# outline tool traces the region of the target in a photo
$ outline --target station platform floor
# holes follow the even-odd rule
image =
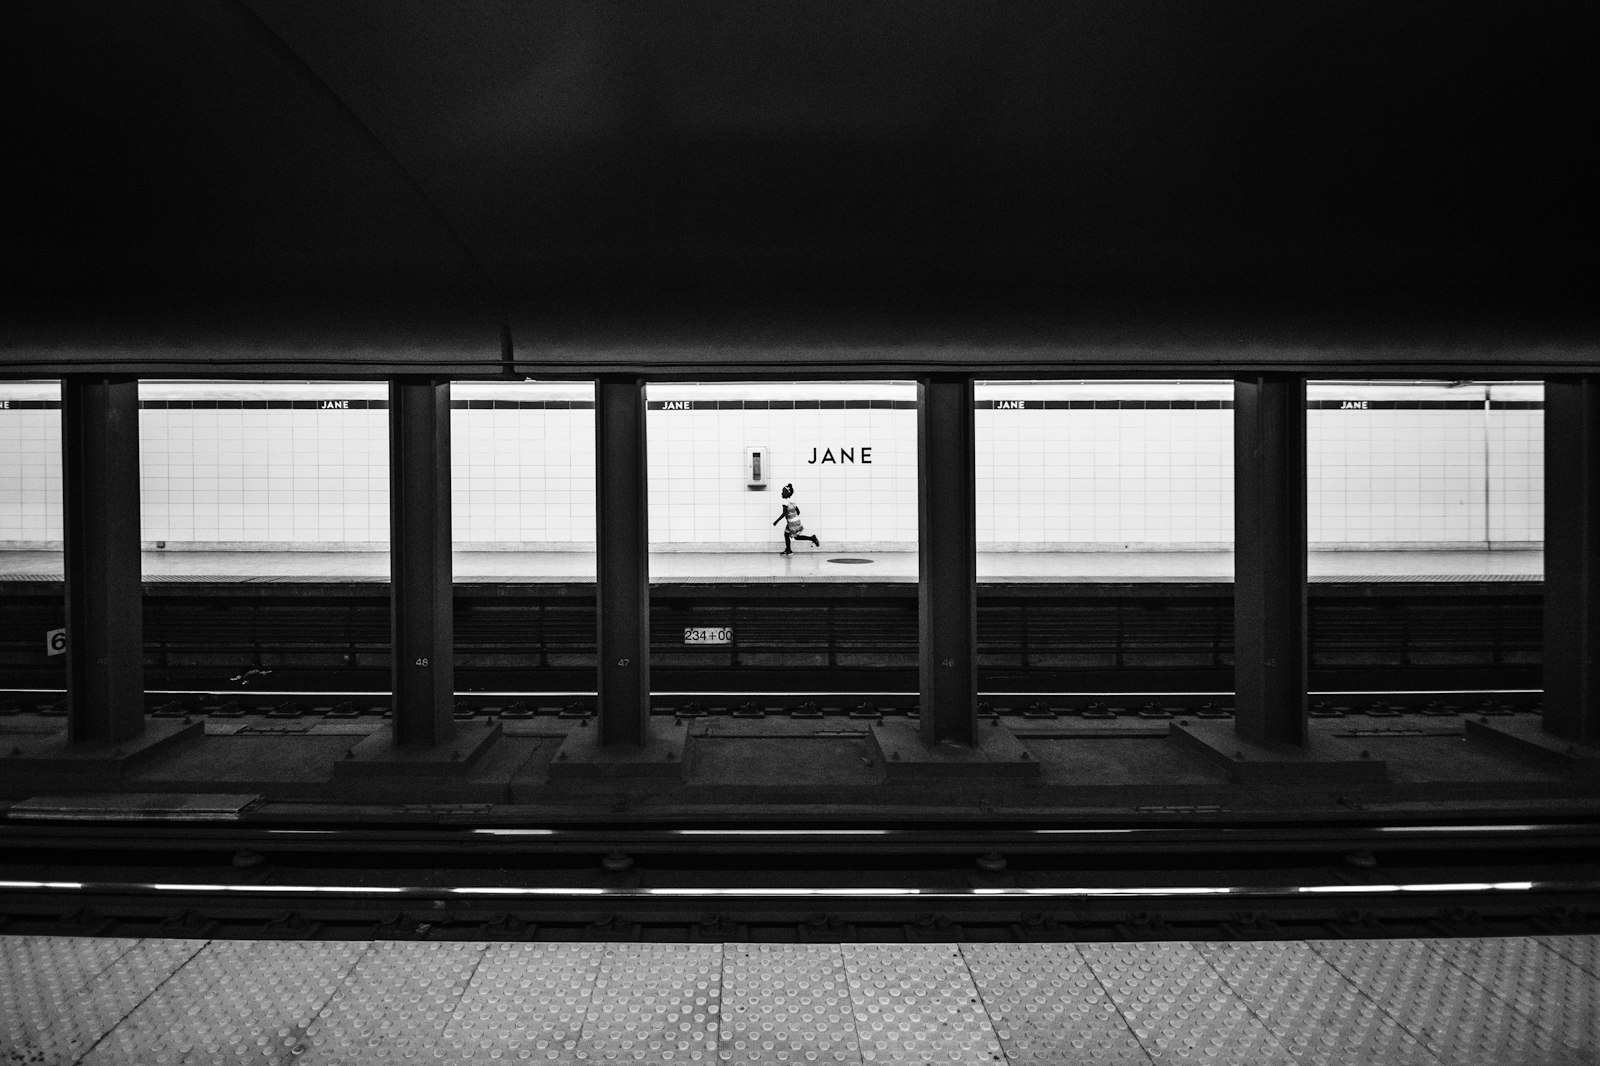
[[[703,553],[661,552],[650,555],[651,584],[916,583],[918,562],[916,552],[849,552],[801,548],[789,557],[777,552]],[[1233,557],[1231,552],[1096,551],[1092,552],[979,552],[979,582],[1039,584],[1148,583],[1210,584],[1232,582]],[[143,572],[146,583],[384,583],[390,578],[387,552],[164,551],[143,552]],[[1313,551],[1307,565],[1313,583],[1428,583],[1537,582],[1543,579],[1543,552],[1538,550]],[[582,552],[459,552],[454,553],[454,580],[461,584],[570,584],[594,581],[594,555]],[[62,557],[60,551],[0,551],[0,582],[62,580]]]
[[[349,1064],[374,1062],[925,1063],[1071,1066],[1080,1063],[1370,1066],[1441,1063],[1457,1066],[1566,1066],[1600,1061],[1600,936],[1504,938],[1112,943],[718,944],[213,940],[0,936],[0,1035],[8,1062],[62,1064],[258,1063]]]

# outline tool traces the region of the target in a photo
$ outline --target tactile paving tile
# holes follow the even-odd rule
[[[72,1061],[105,1032],[79,1026],[63,1026],[62,1021],[85,986],[137,944],[137,940],[72,937],[0,936],[0,1063]],[[88,1042],[73,1046],[73,1040]]]
[[[529,944],[497,943],[488,947],[441,1041],[445,1062],[525,1061],[569,1064],[577,1061],[578,1044],[589,1008],[605,947],[597,944]]]
[[[589,1010],[579,1042],[579,1061],[675,1063],[715,1062],[718,1049],[722,958],[721,945],[617,944],[605,947]]]
[[[867,1063],[959,1063],[965,1065],[1004,1062],[1000,1042],[980,1001],[972,977],[956,945],[861,944],[841,946],[863,1061]]]
[[[1179,943],[1080,944],[1080,950],[1155,1063],[1224,1063],[1236,1066],[1292,1063],[1293,1057],[1191,945]]]
[[[1556,1061],[1558,1049],[1582,1061],[1600,1061],[1600,980],[1532,938],[1507,937],[1436,940],[1428,942],[1434,950],[1498,998],[1509,1001],[1516,1010],[1533,1020],[1537,1031],[1532,1039],[1540,1051]]]
[[[841,951],[837,945],[729,945],[724,946],[722,982],[722,1036],[719,1058],[724,1062],[761,1066],[792,1063],[862,1063]]]
[[[280,1064],[292,1062],[300,1052],[305,1031],[366,948],[365,942],[213,941],[184,964],[83,1059],[84,1066],[106,1066],[126,1062],[154,1063]]]
[[[26,959],[41,968],[34,983],[21,986],[44,990],[47,1000],[39,1005],[48,1013],[34,1020],[36,1030],[29,1043],[5,1049],[13,1058],[6,1061],[34,1063],[75,1063],[206,944],[204,940],[143,940],[129,946],[126,940],[110,941],[117,946],[115,957],[77,989],[65,987],[105,957],[75,938],[23,938],[34,944]],[[46,976],[48,969],[59,963],[64,968],[61,977]],[[69,946],[56,947],[65,939]]]
[[[484,953],[486,944],[435,942],[375,942],[370,947],[305,1034],[302,1063],[331,1064],[437,1060],[444,1032]]]
[[[1562,957],[1576,965],[1594,977],[1600,978],[1600,935],[1561,935],[1538,937],[1539,942]]]
[[[1149,1064],[1151,1060],[1077,949],[1069,944],[962,944],[961,950],[1010,1066],[1076,1064]]]
[[[1298,942],[1200,943],[1195,948],[1298,1062],[1327,1066],[1346,1066],[1435,1064],[1440,1061],[1379,1006],[1306,944]]]
[[[1311,946],[1449,1066],[1547,1066],[1553,1055],[1539,1047],[1539,1029],[1506,1001],[1492,995],[1421,940],[1391,940],[1311,941]],[[1553,1061],[1565,1061],[1557,1052]]]

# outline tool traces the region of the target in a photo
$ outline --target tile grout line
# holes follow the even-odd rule
[[[134,938],[127,948],[104,966],[94,972],[84,983],[73,990],[74,994],[81,993],[135,949],[142,943],[142,938]]]
[[[727,987],[726,980],[728,953],[728,943],[720,942],[714,945],[717,949],[718,963],[714,1022],[708,1010],[708,1025],[715,1025],[715,1047],[712,1053],[713,1061],[720,1061],[726,1032],[726,991]],[[691,991],[689,997],[689,1013],[692,1014],[693,1000],[691,980]]]
[[[847,999],[849,1006],[852,1029],[855,1034],[857,1058],[864,1065],[867,1060],[864,1048],[864,1043],[860,1029],[860,1018],[856,1006],[853,984],[850,979],[849,968],[845,956],[845,944],[832,944],[838,964],[840,974],[843,979]]]
[[[1067,944],[1071,949],[1078,952],[1079,957],[1123,1025],[1145,1056],[1148,1062],[1152,1064],[1156,1062],[1155,1057],[1135,1029],[1130,1018],[1122,1009],[1115,998],[1105,984],[1103,978],[1091,959],[1073,944]]]
[[[296,1056],[310,1051],[303,1046],[308,1033],[325,1014],[340,992],[348,983],[355,971],[370,952],[374,942],[368,940],[360,952],[356,953],[348,968],[323,1002],[303,1027],[298,1027],[292,1046],[301,1050],[290,1052]]]
[[[584,1005],[583,1016],[576,1035],[574,1053],[581,1055],[585,1040],[589,1038],[595,1014],[595,1001],[606,967],[607,951],[620,946],[620,941],[606,942],[595,942],[598,948],[593,980],[588,998]]]
[[[1559,947],[1547,942],[1552,937],[1544,936],[1533,937],[1542,947],[1568,962],[1580,971],[1595,979],[1600,981],[1600,968],[1592,968],[1581,960],[1570,955],[1563,951]],[[1591,939],[1600,939],[1592,936]]]
[[[1436,938],[1421,941],[1429,952],[1451,969],[1459,973],[1470,983],[1480,988],[1487,996],[1503,1004],[1515,1015],[1524,1020],[1531,1032],[1543,1034],[1558,1054],[1568,1049],[1562,1038],[1562,1034],[1547,1027],[1538,1016],[1527,1013],[1514,1000],[1502,995],[1494,988],[1480,980],[1476,975],[1455,962],[1449,955],[1435,947]],[[1533,937],[1528,937],[1540,951],[1551,951]],[[1467,942],[1476,943],[1488,938],[1473,938]],[[1550,952],[1565,960],[1558,953]]]
[[[1421,1049],[1438,1061],[1444,1062],[1442,1050],[1435,1050],[1435,1043],[1409,1024],[1407,1019],[1381,1001],[1356,981],[1355,977],[1342,969],[1335,960],[1329,957],[1319,949],[1314,941],[1306,940],[1307,946],[1317,955],[1336,973],[1354,987],[1358,993],[1372,1003],[1382,1012],[1393,1020],[1395,1024],[1413,1037]],[[1400,938],[1415,943],[1421,942],[1411,938]],[[1396,941],[1385,941],[1391,943]]]
[[[1243,1005],[1251,1017],[1261,1026],[1264,1033],[1283,1054],[1293,1061],[1294,1055],[1273,1030],[1266,1017],[1259,1013],[1249,1000],[1238,991],[1221,971],[1215,966],[1207,955],[1196,946],[1196,942],[1185,942],[1194,955],[1200,959],[1203,965],[1215,975],[1223,988]]]
[[[1295,1058],[1292,1051],[1273,1031],[1266,1018],[1256,1010],[1248,1000],[1234,988],[1227,978],[1210,960],[1203,952],[1196,950],[1196,953],[1218,977],[1224,987],[1228,989],[1262,1025],[1273,1039],[1291,1059]],[[1317,953],[1309,941],[1302,941],[1307,947],[1338,979],[1353,989],[1381,1012],[1395,1018],[1354,982],[1350,977],[1333,965],[1331,961]],[[1413,1033],[1412,1035],[1420,1049],[1435,1062],[1443,1064],[1443,1060]],[[1404,1030],[1410,1034],[1409,1029]]]
[[[720,947],[718,979],[718,1019],[716,1045],[713,1055],[713,1060],[720,1061],[725,1036],[724,1023],[726,1019],[727,995],[728,944],[724,942]]]
[[[487,942],[481,942],[479,951],[467,980],[461,987],[461,993],[457,996],[456,1001],[439,1032],[439,1036],[441,1043],[449,1032],[463,1004],[490,949],[493,945]]]
[[[130,1018],[145,1003],[183,970],[203,951],[210,947],[214,940],[207,939],[175,968],[156,984],[114,1023],[106,1029],[104,1033],[80,1055],[75,1057],[74,1064],[81,1063],[97,1049],[113,1032]],[[138,942],[118,959],[131,953],[152,938],[140,938]]]
[[[994,1038],[996,1047],[1000,1049],[1001,1060],[1009,1066],[1015,1066],[1006,1050],[985,999],[983,989],[971,969],[971,964],[967,957],[964,944],[957,942],[954,947],[977,997],[976,1001],[981,1008]]]

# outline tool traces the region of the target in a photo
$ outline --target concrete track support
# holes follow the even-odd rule
[[[1308,664],[1307,633],[1306,381],[1299,375],[1267,375],[1235,381],[1234,427],[1235,447],[1235,730],[1241,739],[1259,745],[1304,745],[1306,736]]]
[[[426,747],[444,744],[454,736],[452,533],[451,529],[450,388],[448,381],[426,378],[400,378],[390,382],[390,445],[391,527],[393,742],[401,747]]]
[[[598,745],[646,746],[650,739],[649,600],[647,469],[644,381],[634,377],[604,377],[596,385],[596,501],[598,652]]]
[[[1550,380],[1545,383],[1545,484],[1544,731],[1567,741],[1600,745],[1600,374]]]
[[[971,748],[977,741],[976,612],[977,607],[974,382],[970,376],[938,375],[919,382],[918,433],[919,471],[920,694],[921,734],[926,745],[953,744]]]
[[[144,730],[138,383],[133,377],[66,377],[62,383],[63,498],[64,562],[67,631],[68,739],[74,745],[110,743],[134,738]]]

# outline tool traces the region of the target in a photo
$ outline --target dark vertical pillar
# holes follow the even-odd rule
[[[1544,729],[1568,741],[1600,742],[1600,676],[1596,676],[1600,653],[1600,377],[1589,375],[1545,382],[1544,438],[1545,528],[1544,571]]]
[[[450,739],[454,732],[452,539],[451,524],[450,383],[430,378],[398,378],[390,382],[390,499],[393,667],[393,736],[400,745],[435,745]]]
[[[631,377],[606,377],[597,382],[596,441],[596,498],[599,740],[604,745],[645,745],[650,715],[648,524],[644,381]]]
[[[73,743],[128,740],[144,727],[140,527],[138,384],[133,378],[97,376],[62,380],[63,508],[69,719],[68,739]]]
[[[1258,744],[1304,744],[1307,700],[1306,559],[1306,389],[1303,375],[1260,376],[1235,382],[1234,430],[1235,552],[1235,728],[1240,737]]]
[[[927,744],[950,742],[965,745],[976,744],[976,548],[974,387],[972,378],[944,374],[919,382],[918,451],[921,736]]]

